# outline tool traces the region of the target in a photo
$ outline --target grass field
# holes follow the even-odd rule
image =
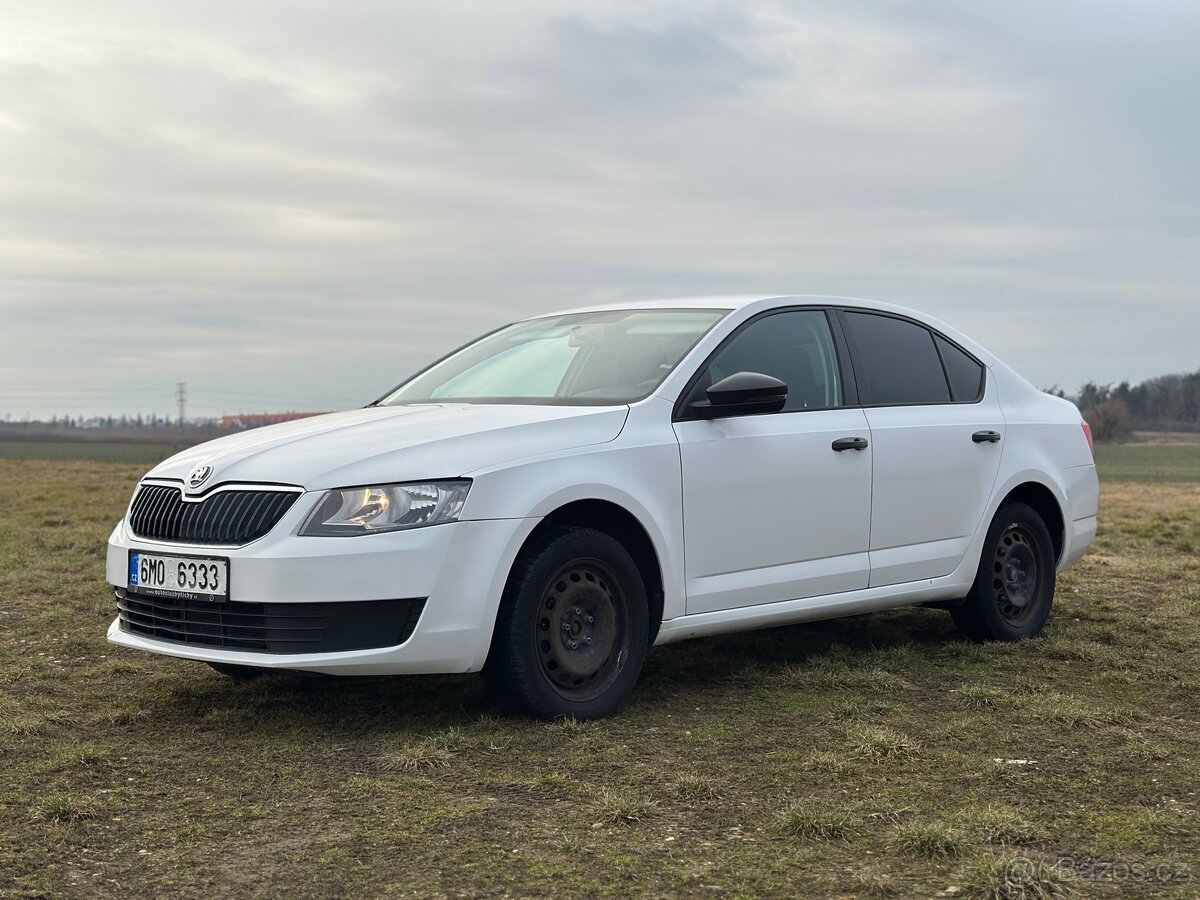
[[[138,464],[149,467],[177,452],[175,445],[156,443],[37,441],[0,441],[0,459],[112,462]]]
[[[1200,483],[1121,483],[1105,478],[1100,536],[1086,560],[1061,578],[1055,612],[1042,638],[1017,645],[974,645],[958,639],[945,612],[919,609],[698,641],[655,649],[631,703],[619,717],[594,723],[543,723],[502,717],[472,676],[349,680],[289,673],[238,685],[197,664],[123,651],[103,640],[114,605],[103,579],[103,545],[143,467],[124,463],[0,460],[0,788],[0,896],[623,896],[633,894],[710,896],[1195,897],[1200,890]],[[1129,479],[1192,465],[1146,458],[1145,471],[1120,469]]]
[[[1129,444],[1102,444],[1097,446],[1095,456],[1101,480],[1151,482],[1200,482],[1200,443],[1181,443],[1159,444],[1133,443]]]

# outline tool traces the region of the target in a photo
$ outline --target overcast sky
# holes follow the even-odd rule
[[[429,359],[491,327],[530,314],[594,302],[692,294],[825,293],[872,297],[925,309],[974,336],[1041,386],[1145,377],[1200,367],[1200,7],[1197,2],[840,2],[302,3],[61,2],[0,4],[0,416],[171,411],[175,381],[190,384],[189,414],[361,406]]]

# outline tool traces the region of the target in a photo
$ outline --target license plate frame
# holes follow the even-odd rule
[[[127,579],[127,590],[151,596],[216,603],[229,602],[231,565],[228,557],[130,549],[128,554]],[[162,578],[154,577],[154,581],[162,583],[146,585],[142,576],[141,563],[143,559],[163,562]],[[217,567],[221,590],[217,592],[198,588],[201,581],[206,583],[213,566]],[[196,570],[186,569],[184,587],[179,587],[178,576],[180,563],[186,567],[197,566]],[[187,584],[188,579],[192,581],[194,588]],[[200,565],[207,566],[201,571]]]

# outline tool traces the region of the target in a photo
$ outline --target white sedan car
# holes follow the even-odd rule
[[[107,636],[125,647],[203,661],[236,678],[278,668],[353,675],[481,672],[508,706],[538,716],[599,717],[616,710],[633,689],[649,646],[707,635],[857,614],[910,604],[945,605],[964,634],[975,640],[1017,640],[1039,633],[1050,612],[1057,574],[1080,558],[1096,533],[1098,490],[1089,430],[1072,404],[1041,392],[972,340],[924,314],[889,305],[842,298],[801,296],[678,300],[586,309],[532,318],[495,331],[438,361],[368,407],[229,436],[179,453],[145,475],[108,543],[107,579],[116,589],[118,613]]]

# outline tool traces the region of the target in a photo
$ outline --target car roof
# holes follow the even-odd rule
[[[800,305],[810,304],[868,308],[895,312],[920,318],[927,318],[923,313],[896,305],[867,299],[832,295],[818,295],[761,294],[757,295],[744,295],[690,296],[607,303],[560,310],[531,317],[539,318],[578,313],[613,310],[658,309],[712,309],[735,310],[751,306]]]
[[[975,341],[939,319],[921,311],[898,305],[869,299],[834,295],[772,294],[757,295],[695,296],[619,302],[561,310],[529,317],[530,319],[554,317],[563,315],[614,310],[661,309],[711,309],[731,311],[748,310],[751,315],[777,307],[792,305],[812,305],[867,309],[901,315],[923,323],[960,344],[987,365],[1002,364],[996,357]]]

